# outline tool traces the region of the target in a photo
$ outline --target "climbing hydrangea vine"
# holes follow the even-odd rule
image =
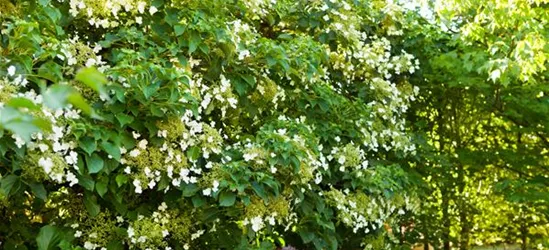
[[[387,248],[395,238],[386,229],[394,217],[415,208],[413,191],[407,188],[409,181],[398,161],[415,153],[415,147],[407,133],[404,115],[419,91],[406,80],[420,68],[413,55],[401,49],[406,13],[400,6],[382,1],[311,1],[269,0],[247,1],[204,0],[171,1],[95,0],[7,1],[6,11],[1,13],[0,103],[0,242],[8,249],[21,247],[47,249],[272,249],[278,246],[291,246],[304,249],[372,248],[371,239]]]

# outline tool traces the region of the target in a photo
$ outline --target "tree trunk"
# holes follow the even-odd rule
[[[443,242],[444,240],[443,249],[446,250],[451,250],[450,245],[450,231],[451,223],[449,213],[449,194],[448,194],[445,189],[442,195],[442,200],[443,220]]]
[[[460,241],[460,250],[467,250],[469,245],[469,234],[470,230],[469,223],[467,217],[467,212],[464,208],[460,209],[460,220],[461,224]]]
[[[526,225],[523,220],[521,223],[521,242],[522,240],[521,246],[521,250],[527,250],[527,241],[528,227],[527,229]]]

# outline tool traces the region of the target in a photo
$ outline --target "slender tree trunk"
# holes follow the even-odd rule
[[[460,223],[461,229],[460,233],[459,250],[467,250],[469,245],[469,237],[470,227],[468,219],[468,206],[467,201],[464,192],[465,186],[466,184],[464,178],[465,174],[465,170],[462,164],[458,163],[458,184],[459,192],[460,196],[458,200],[458,206],[460,219]]]
[[[460,250],[467,250],[469,245],[469,241],[470,233],[469,235],[470,229],[469,224],[467,216],[467,211],[462,208],[460,211],[461,233],[460,231]]]
[[[446,250],[451,250],[450,245],[450,231],[451,223],[449,213],[449,200],[450,198],[448,192],[447,193],[445,189],[442,195],[443,225],[443,241],[444,241],[443,245],[443,249]]]
[[[521,242],[522,240],[521,246],[521,250],[527,250],[527,241],[528,229],[524,221],[522,222],[521,223]]]

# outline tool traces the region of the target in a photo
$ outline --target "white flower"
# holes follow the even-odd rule
[[[82,232],[78,230],[77,230],[74,235],[75,238],[78,238],[82,236]]]
[[[232,108],[236,108],[236,104],[238,103],[237,99],[236,99],[232,97],[230,98],[227,99],[227,100]]]
[[[44,152],[49,149],[49,146],[47,144],[41,143],[39,144],[38,145],[38,146],[41,152]]]
[[[218,190],[219,184],[220,183],[216,180],[213,181],[213,186],[212,190],[213,192],[217,192]]]
[[[8,76],[12,76],[14,75],[16,70],[15,66],[11,65],[12,66],[9,66],[7,70]]]
[[[69,155],[65,156],[65,161],[68,163],[66,164],[72,165],[77,164],[78,160],[78,155],[75,151],[71,151],[70,150]]]
[[[135,18],[136,23],[138,24],[142,24],[142,17],[138,16]]]
[[[257,156],[259,156],[255,153],[250,153],[252,154],[245,154],[243,155],[244,159],[246,162],[252,160]]]
[[[169,231],[168,230],[164,230],[162,231],[163,237],[167,237],[169,235]]]
[[[151,180],[148,185],[149,189],[153,189],[155,187],[156,183],[154,180]]]
[[[237,59],[242,60],[250,55],[250,52],[247,50],[243,50],[239,52],[239,58]]]
[[[128,235],[128,237],[133,238],[131,237],[135,236],[135,232],[133,228],[130,226],[127,231]]]
[[[53,162],[52,162],[51,158],[45,158],[43,157],[39,159],[38,164],[38,165],[42,167],[47,174],[49,174],[51,171],[53,166]]]
[[[151,15],[155,15],[153,14],[159,11],[158,10],[155,6],[151,6],[149,10],[149,12]]]
[[[97,62],[95,59],[91,58],[90,58],[86,61],[85,65],[86,67],[90,67],[95,65]]]
[[[145,139],[144,139],[140,141],[138,145],[138,147],[142,149],[146,149],[146,147],[148,143],[149,142]]]
[[[18,148],[23,148],[21,147],[27,143],[19,136],[15,134],[14,135],[13,133],[12,138],[15,139],[15,143]]]
[[[141,182],[139,180],[135,179],[133,182],[133,184],[135,187],[135,193],[142,193]]]
[[[78,183],[78,179],[77,178],[72,172],[68,172],[66,175],[66,180],[70,182],[69,185],[70,186],[72,187],[73,185]]]
[[[275,225],[275,218],[272,216],[268,218],[270,226],[271,225]]]
[[[264,224],[262,218],[259,216],[252,218],[250,222],[252,225],[252,230],[256,232],[257,232],[263,228]]]
[[[71,65],[75,65],[77,62],[76,58],[72,57],[71,56],[68,60],[68,64],[69,66]]]
[[[136,157],[140,154],[140,151],[137,149],[132,149],[134,150],[130,151],[130,156],[135,158]]]
[[[212,195],[211,194],[211,189],[209,188],[203,190],[203,195],[208,196]]]
[[[94,244],[90,242],[86,241],[84,244],[84,248],[90,250],[95,249],[95,244]]]
[[[138,12],[142,14],[143,12],[144,14],[146,3],[144,2],[139,2],[137,6]]]
[[[344,164],[346,160],[345,157],[346,156],[340,156],[338,160],[338,163],[343,164]]]

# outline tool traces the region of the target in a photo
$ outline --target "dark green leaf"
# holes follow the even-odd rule
[[[99,214],[100,210],[100,207],[97,202],[97,197],[91,193],[89,192],[85,192],[84,195],[84,204],[86,208],[86,209],[91,216],[94,217]]]
[[[36,196],[37,197],[45,201],[47,198],[47,192],[42,183],[30,183],[29,186],[31,190]]]
[[[226,191],[224,191],[220,193],[219,198],[219,202],[220,206],[227,206],[225,207],[233,206],[235,203],[236,199],[236,195],[232,192]]]
[[[96,173],[100,172],[103,168],[104,166],[104,162],[102,158],[97,154],[94,153],[91,157],[86,156],[86,160],[89,172],[90,173]]]
[[[36,239],[38,249],[41,250],[45,250],[56,249],[57,244],[60,242],[61,238],[59,231],[56,227],[49,225],[43,226],[40,230]]]

